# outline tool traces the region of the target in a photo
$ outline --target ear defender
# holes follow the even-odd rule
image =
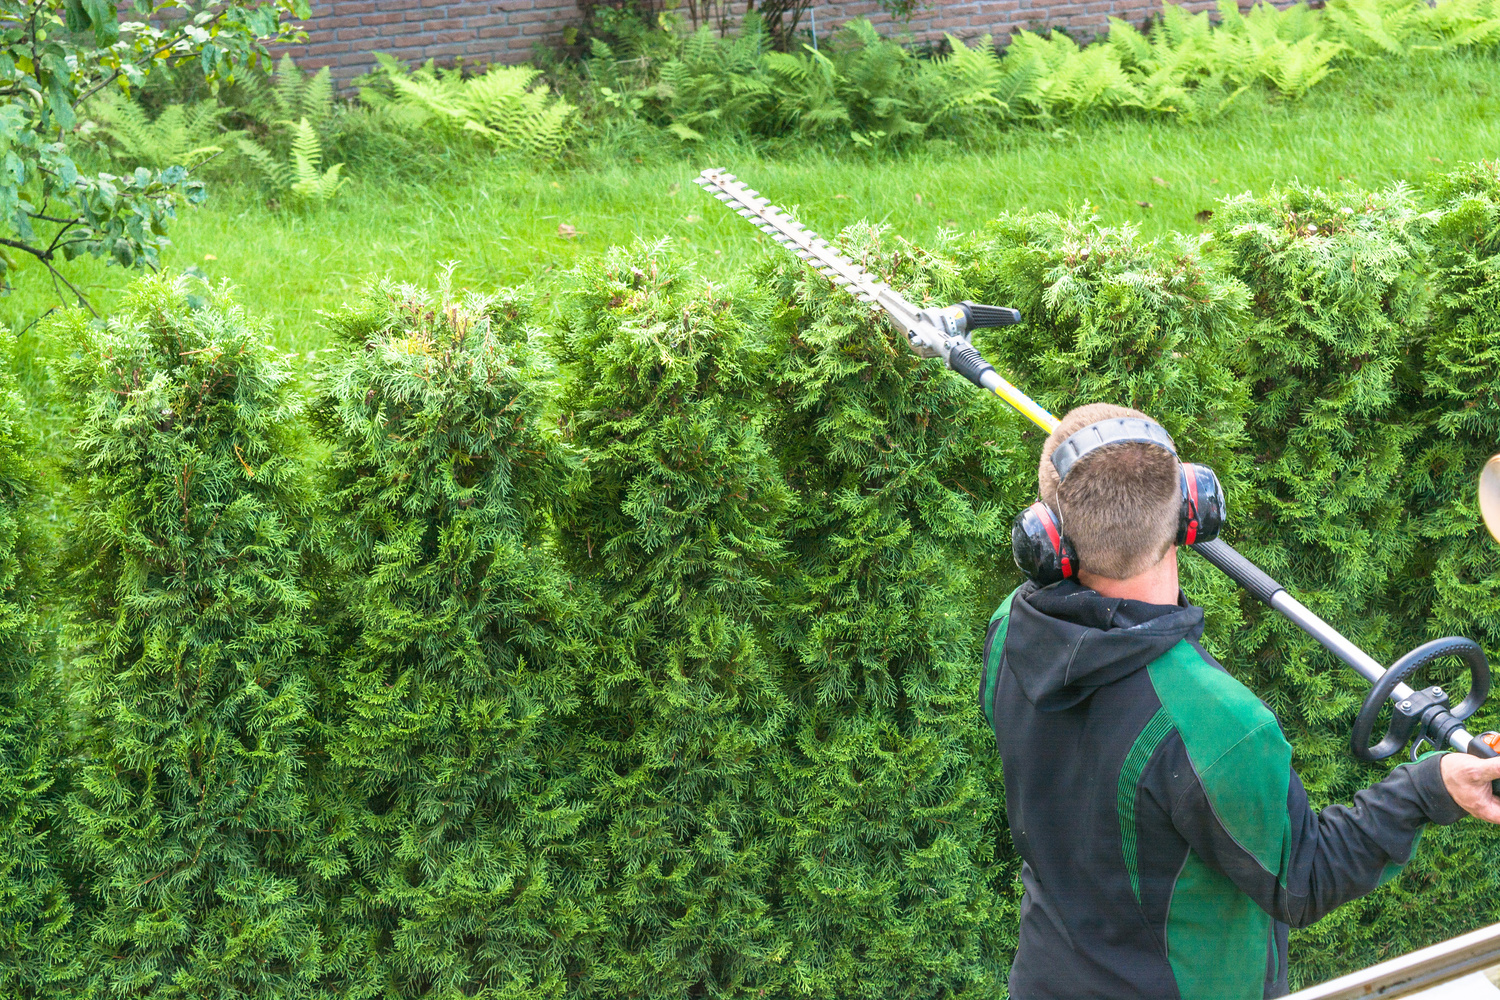
[[[1062,532],[1060,517],[1040,500],[1018,514],[1012,525],[1013,557],[1018,568],[1039,586],[1046,586],[1077,575],[1078,560],[1071,543]],[[1183,546],[1210,541],[1217,537],[1226,517],[1226,504],[1221,484],[1213,470],[1203,465],[1179,462],[1181,497],[1176,543]],[[1054,450],[1051,459],[1061,482],[1082,458],[1094,450],[1114,444],[1143,443],[1157,446],[1176,457],[1175,445],[1163,427],[1151,421],[1128,417],[1107,419],[1087,426],[1071,435]]]
[[[1213,469],[1192,463],[1180,463],[1182,496],[1177,537],[1177,545],[1189,545],[1215,540],[1225,519],[1226,505],[1221,485]]]
[[[1044,502],[1037,501],[1021,512],[1013,521],[1012,532],[1013,558],[1018,568],[1030,579],[1043,586],[1061,581],[1076,574],[1077,560],[1070,544],[1062,534],[1060,524],[1053,512]]]

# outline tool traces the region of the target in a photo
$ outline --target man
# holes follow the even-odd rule
[[[991,626],[982,691],[1002,755],[1011,835],[1024,861],[1020,939],[1008,986],[1015,1000],[1162,998],[1252,1000],[1286,994],[1288,926],[1308,926],[1342,903],[1365,894],[1396,875],[1409,858],[1425,823],[1451,824],[1467,812],[1490,822],[1500,821],[1490,782],[1500,777],[1500,760],[1432,753],[1357,794],[1353,804],[1313,811],[1291,763],[1291,749],[1269,710],[1202,649],[1203,609],[1185,604],[1178,587],[1176,542],[1181,496],[1177,458],[1161,446],[1135,442],[1110,444],[1079,457],[1061,484],[1050,458],[1072,433],[1101,420],[1144,413],[1098,403],[1069,412],[1045,443],[1039,473],[1041,498],[1056,512],[1078,559],[1077,577],[1044,588],[1027,582],[1007,600]]]

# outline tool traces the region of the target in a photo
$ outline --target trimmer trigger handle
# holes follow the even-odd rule
[[[1020,323],[1022,319],[1020,312],[1012,308],[981,304],[970,301],[958,303],[965,313],[967,329],[1005,326]]]

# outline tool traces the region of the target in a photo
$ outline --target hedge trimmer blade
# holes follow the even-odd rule
[[[1054,417],[1002,377],[980,355],[969,340],[971,329],[1020,323],[1020,314],[1013,309],[966,302],[943,308],[918,308],[853,260],[837,252],[830,243],[791,218],[789,214],[723,170],[712,168],[703,170],[695,182],[828,279],[861,301],[878,307],[903,331],[912,349],[922,357],[940,357],[949,367],[980,387],[999,396],[1048,433],[1058,424]]]
[[[851,259],[839,253],[822,237],[794,220],[789,214],[741,182],[734,175],[710,167],[693,181],[833,282],[849,291],[857,300],[879,306],[892,313],[900,313],[910,326],[917,322],[916,310],[892,289]]]

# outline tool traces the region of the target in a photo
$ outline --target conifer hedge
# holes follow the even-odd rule
[[[383,284],[330,320],[341,343],[300,374],[222,291],[185,278],[148,278],[106,324],[71,315],[55,325],[69,454],[49,456],[20,433],[20,399],[0,393],[0,991],[19,996],[953,997],[1003,995],[1020,900],[998,760],[974,703],[983,620],[1018,579],[1008,553],[1008,521],[1034,492],[1039,432],[905,344],[884,322],[790,259],[773,255],[732,287],[704,281],[669,243],[615,250],[575,272],[551,312],[528,287],[485,296]],[[1500,656],[1500,551],[1478,527],[1473,476],[1500,441],[1500,167],[1479,163],[1419,191],[1287,188],[1225,200],[1205,235],[1151,241],[1083,215],[1008,214],[974,235],[922,249],[869,225],[842,234],[846,249],[919,301],[987,300],[1021,307],[1028,322],[982,336],[985,353],[1054,411],[1102,398],[1142,407],[1166,423],[1187,456],[1218,468],[1231,500],[1228,535],[1313,607],[1386,661],[1436,634],[1469,634]],[[1184,558],[1185,588],[1207,610],[1210,647],[1278,713],[1314,803],[1343,800],[1382,773],[1351,758],[1346,735],[1364,683],[1195,557]],[[1492,831],[1468,822],[1430,832],[1400,879],[1294,937],[1293,981],[1313,982],[1500,918],[1491,888],[1500,850]],[[72,526],[50,578],[28,503],[33,463],[62,461]]]
[[[456,995],[481,982],[497,997],[561,995],[580,960],[577,940],[589,926],[592,852],[577,837],[590,808],[575,724],[584,604],[546,545],[548,509],[570,490],[571,464],[537,420],[549,385],[529,343],[528,303],[515,296],[455,296],[386,283],[332,320],[346,346],[319,374],[312,422],[329,453],[324,466],[326,586],[322,596],[332,646],[319,671],[328,760],[320,796],[334,854],[329,860],[348,975],[372,996]]]
[[[0,378],[0,995],[20,997],[47,996],[79,971],[70,936],[73,913],[62,811],[71,771],[66,762],[65,734],[69,723],[48,655],[50,642],[38,619],[44,579],[41,565],[46,544],[27,508],[39,491],[32,455],[35,443],[27,432],[24,404],[6,363]],[[0,354],[8,363],[14,344],[7,335],[0,343]]]
[[[315,696],[308,677],[308,594],[301,575],[299,533],[308,528],[311,501],[292,436],[298,405],[288,364],[265,344],[263,331],[219,289],[188,278],[148,277],[136,285],[115,316],[101,326],[77,311],[53,331],[68,345],[57,376],[72,409],[69,501],[75,510],[67,562],[69,668],[78,704],[77,775],[67,802],[68,857],[81,871],[86,908],[73,943],[91,992],[104,996],[297,996],[322,974],[318,900],[306,881],[302,860],[316,839],[306,781]]]

